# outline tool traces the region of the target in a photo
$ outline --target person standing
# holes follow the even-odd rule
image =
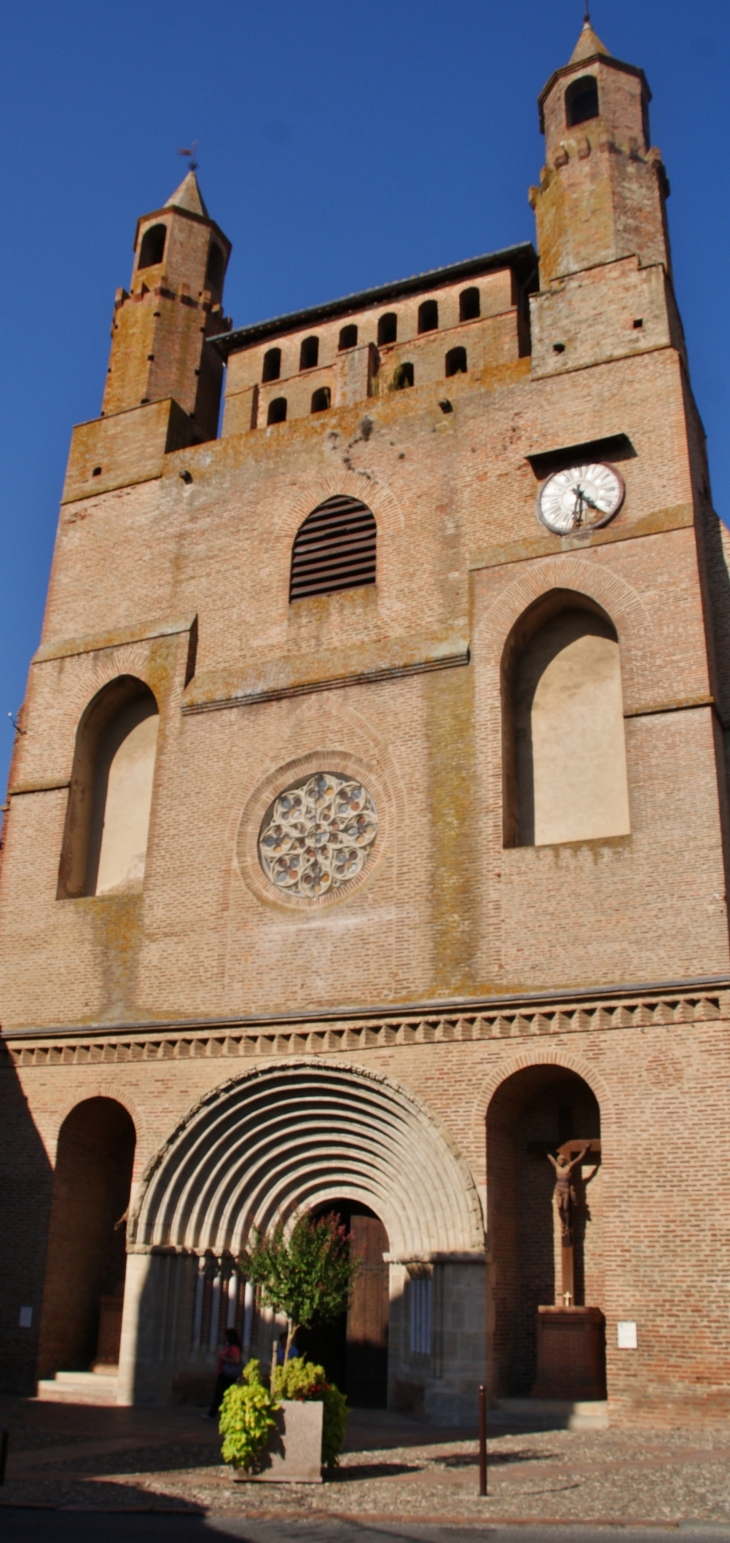
[[[236,1330],[230,1328],[225,1331],[225,1343],[218,1356],[216,1381],[210,1408],[204,1418],[214,1420],[219,1413],[225,1391],[237,1381],[242,1369],[242,1351],[240,1338]]]

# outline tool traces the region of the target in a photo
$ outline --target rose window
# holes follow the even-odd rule
[[[264,819],[259,836],[259,856],[264,873],[276,888],[290,894],[313,898],[329,893],[361,873],[371,853],[378,830],[377,814],[370,794],[358,780],[334,773],[320,772],[295,784],[277,797]]]

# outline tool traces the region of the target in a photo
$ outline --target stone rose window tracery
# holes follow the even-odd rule
[[[279,794],[264,818],[258,839],[259,857],[264,874],[278,890],[306,898],[317,898],[333,891],[361,873],[371,853],[378,831],[377,814],[371,795],[357,779],[330,772],[319,772],[302,780]]]

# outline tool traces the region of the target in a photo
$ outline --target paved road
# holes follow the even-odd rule
[[[244,1540],[248,1543],[477,1543],[483,1539],[485,1543],[694,1543],[715,1543],[730,1539],[730,1524],[686,1523],[668,1529],[553,1525],[448,1527],[410,1524],[361,1525],[347,1520],[268,1521],[222,1516],[201,1517],[176,1514],[133,1514],[2,1508],[0,1512],[0,1534],[4,1543],[211,1543],[228,1538]]]

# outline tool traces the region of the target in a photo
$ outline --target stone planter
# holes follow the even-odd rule
[[[235,1482],[322,1483],[321,1460],[323,1416],[323,1402],[316,1401],[283,1400],[276,1415],[277,1425],[271,1432],[269,1443],[263,1457],[261,1471],[255,1474],[240,1472],[235,1473]]]

